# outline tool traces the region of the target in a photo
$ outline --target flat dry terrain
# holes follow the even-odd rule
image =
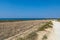
[[[36,27],[40,26],[40,25],[45,23],[49,21],[47,20],[32,20],[30,21],[21,21],[9,22],[0,22],[0,40],[3,40],[16,35],[20,33],[22,33],[30,29],[31,29],[37,25],[39,25]],[[32,31],[33,31],[33,30],[32,29]]]

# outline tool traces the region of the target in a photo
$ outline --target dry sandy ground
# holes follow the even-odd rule
[[[37,28],[39,27],[42,26],[41,24],[47,23],[46,22],[49,22],[47,20],[42,20],[42,21],[40,20],[38,20],[34,22],[38,23],[37,25],[34,26],[32,24],[33,28],[26,30],[24,33],[22,33],[22,35],[20,35],[20,33],[14,36],[10,37],[4,40],[11,40],[12,39],[12,40],[17,40],[17,38],[19,38],[20,36],[22,36],[22,37],[29,34],[29,33],[36,31]],[[42,38],[44,37],[44,35],[48,36],[51,32],[53,30],[51,28],[49,28],[44,31],[40,31],[36,33],[38,34],[38,37],[36,38],[37,40],[43,40]],[[41,23],[41,22],[43,22]],[[30,25],[31,26],[31,25]],[[44,40],[45,40],[45,39]]]
[[[38,24],[40,27],[40,25],[45,23],[49,21],[50,20],[32,20],[30,21],[22,21],[10,22],[0,22],[0,40],[3,40],[16,35],[20,33],[22,33],[26,31],[35,27],[36,25],[36,28]]]
[[[53,25],[53,32],[52,30],[50,35],[49,35],[47,40],[60,40],[60,22],[59,22],[55,20],[56,21],[52,21]]]
[[[57,21],[53,21],[53,25],[55,36],[55,40],[60,40],[60,22]]]

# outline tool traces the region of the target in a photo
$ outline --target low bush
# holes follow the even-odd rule
[[[29,34],[26,39],[29,40],[35,40],[37,36],[37,33],[35,32],[33,32]]]
[[[43,26],[38,28],[38,31],[43,31],[48,28],[52,28],[52,24],[53,25],[51,21],[48,22],[44,25]]]
[[[47,40],[47,35],[44,35],[42,39],[43,40]]]
[[[37,38],[37,33],[35,32],[33,32],[27,35],[28,36],[21,38],[16,39],[18,40],[35,40],[36,36]]]

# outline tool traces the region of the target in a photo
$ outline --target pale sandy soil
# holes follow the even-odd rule
[[[53,21],[53,25],[55,36],[54,40],[55,39],[56,40],[60,40],[60,22],[56,21]]]
[[[41,24],[43,24],[49,21],[50,20],[33,20],[31,21],[22,21],[10,22],[0,22],[0,40],[2,40],[7,39],[20,33],[24,34],[22,33],[24,32],[35,27],[36,26],[37,28],[39,25],[40,28]],[[31,29],[31,31],[32,31],[32,30]],[[38,26],[37,26],[37,25],[38,25]]]
[[[55,20],[56,21],[52,21],[53,25],[53,32],[52,30],[49,36],[48,34],[48,39],[46,40],[60,40],[60,22],[59,22]]]

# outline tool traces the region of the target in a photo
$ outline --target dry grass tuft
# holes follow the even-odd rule
[[[38,31],[43,31],[48,28],[52,28],[52,24],[53,25],[51,21],[48,22],[44,25],[43,26],[38,28]]]

